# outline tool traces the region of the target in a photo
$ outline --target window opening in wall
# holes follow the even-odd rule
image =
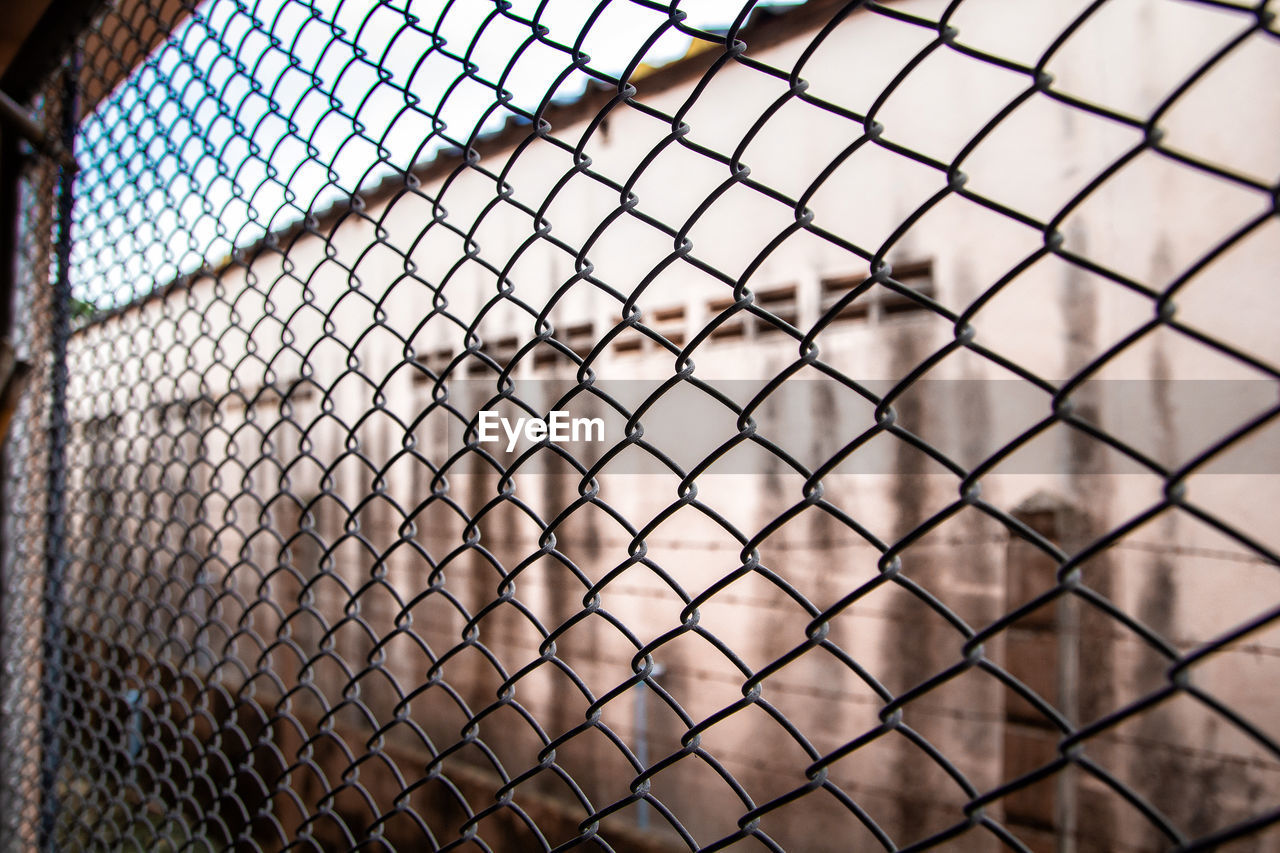
[[[517,336],[508,336],[499,339],[491,344],[487,343],[482,344],[480,352],[489,357],[497,366],[498,370],[505,370],[514,357],[519,347],[519,342]],[[494,370],[493,366],[477,355],[470,359],[467,369],[467,376],[478,376]]]
[[[746,315],[745,311],[740,311],[716,327],[709,335],[709,339],[722,341],[743,340],[746,335]],[[734,299],[719,299],[708,303],[708,313],[713,318],[717,317],[732,308],[735,303]]]
[[[685,324],[687,314],[685,305],[675,305],[652,310],[642,315],[641,322],[649,329],[662,337],[676,347],[683,347],[687,341]],[[656,341],[638,332],[615,340],[613,346],[614,352],[621,354],[664,351],[667,350]]]
[[[676,347],[683,347],[686,341],[685,328],[686,308],[682,305],[677,305],[655,310],[652,314],[651,320],[648,324],[651,329]]]
[[[840,277],[822,278],[820,286],[820,309],[823,316],[830,312],[846,294],[865,280],[865,276],[838,276]],[[866,320],[870,314],[872,295],[868,292],[857,297],[839,309],[830,322],[834,323],[851,321]]]
[[[643,348],[643,338],[634,337],[621,338],[616,341],[613,348],[616,353],[621,354],[630,354],[639,353]]]
[[[755,293],[754,300],[756,305],[780,320],[794,327],[798,322],[797,290],[794,284]],[[750,319],[757,334],[772,334],[784,332],[781,328],[757,316]]]
[[[557,329],[552,337],[569,349],[579,358],[585,360],[592,350],[595,341],[593,324],[588,322],[570,325]],[[534,367],[546,367],[558,363],[569,364],[568,358],[561,351],[548,343],[537,347],[534,351],[533,360]]]
[[[427,373],[420,371],[414,371],[413,376],[415,383],[428,383],[434,381],[432,374],[437,377],[444,375],[453,359],[454,355],[452,348],[445,347],[436,349],[416,358],[417,363],[426,369]]]
[[[887,316],[931,311],[924,302],[885,286],[879,285],[872,287],[838,310],[830,322],[866,321],[875,322]],[[853,289],[864,283],[868,277],[862,275],[824,277],[820,283],[820,315],[825,316]],[[934,291],[931,262],[926,261],[895,266],[893,274],[894,280],[923,296],[934,297]]]
[[[242,389],[237,393],[229,394],[225,399],[224,405],[227,410],[241,410],[246,408],[256,411],[277,409],[285,399],[292,403],[304,402],[314,397],[316,391],[315,386],[298,378]]]
[[[737,340],[784,332],[779,326],[743,308],[710,333],[710,339],[726,341]],[[796,286],[792,284],[754,292],[752,297],[754,306],[795,327],[799,318]],[[730,309],[735,303],[733,298],[712,301],[708,305],[708,311],[714,317]]]

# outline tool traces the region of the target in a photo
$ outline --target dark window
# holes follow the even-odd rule
[[[686,309],[684,305],[676,305],[653,310],[642,317],[642,321],[646,327],[677,347],[683,347],[686,341],[685,323],[686,319]],[[613,346],[615,352],[621,354],[639,353],[643,351],[660,349],[659,344],[652,339],[639,333],[631,333],[626,336],[616,340]]]
[[[780,327],[745,308],[739,310],[711,333],[710,338],[720,340],[736,340],[783,331]],[[753,292],[752,299],[756,307],[793,326],[798,323],[797,289],[794,284]],[[708,304],[708,310],[714,317],[730,309],[735,303],[733,299],[719,299]]]
[[[756,293],[753,298],[756,305],[780,320],[794,327],[798,322],[797,294],[795,284]],[[784,331],[777,326],[757,316],[752,316],[752,323],[758,333],[776,333]]]
[[[508,336],[494,342],[482,344],[480,352],[496,363],[499,370],[505,369],[510,363],[519,347],[518,337]],[[482,375],[486,372],[494,371],[494,367],[478,356],[473,356],[469,361],[467,368],[467,374],[473,376]]]
[[[740,310],[721,323],[710,333],[710,339],[723,340],[739,340],[745,338],[746,328],[746,311]],[[713,320],[731,309],[736,302],[732,299],[719,299],[708,304],[708,310]]]
[[[454,356],[453,349],[445,347],[433,350],[416,358],[416,362],[432,374],[439,376],[445,373]],[[421,371],[414,371],[414,382],[425,383],[433,381],[431,376]]]
[[[883,285],[877,285],[868,289],[840,308],[830,322],[875,320],[891,315],[906,314],[931,310],[923,300]],[[854,275],[822,278],[820,288],[820,314],[825,317],[854,289],[866,281],[866,276]],[[901,265],[894,270],[892,279],[917,294],[927,297],[934,297],[931,262],[919,262]]]
[[[586,322],[568,326],[557,330],[553,337],[583,360],[590,354],[595,341],[593,324]],[[562,351],[548,344],[543,344],[534,349],[533,360],[535,367],[541,367],[558,363],[567,363],[568,359]]]

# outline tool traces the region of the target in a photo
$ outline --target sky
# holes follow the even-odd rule
[[[439,148],[463,143],[479,125],[482,134],[498,129],[512,112],[497,101],[498,81],[517,111],[533,112],[552,90],[555,101],[579,96],[590,78],[572,67],[572,48],[579,44],[594,71],[619,78],[642,50],[648,65],[662,65],[686,54],[694,37],[671,27],[672,10],[684,15],[684,25],[711,33],[722,31],[752,6],[780,4],[741,0],[512,0],[502,12],[493,0],[208,0],[82,123],[77,149],[83,168],[77,184],[78,245],[73,285],[78,297],[102,309],[130,300],[208,263],[217,265],[231,253],[392,173],[429,159]],[[542,40],[532,39],[534,23],[548,30]]]

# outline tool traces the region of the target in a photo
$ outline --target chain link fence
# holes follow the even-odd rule
[[[0,714],[0,833],[10,850],[1018,850],[1025,851],[1280,850],[1280,583],[1277,311],[1280,307],[1280,37],[1273,4],[1213,0],[770,2],[357,0],[118,0],[100,11],[32,105],[47,127],[68,126],[80,171],[29,157],[19,199],[15,348],[34,368],[5,445]]]

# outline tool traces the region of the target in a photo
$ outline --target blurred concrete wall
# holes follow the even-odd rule
[[[76,334],[75,361],[106,366],[71,392],[77,424],[73,466],[80,536],[104,545],[77,561],[81,574],[138,564],[172,565],[172,587],[130,591],[164,603],[121,624],[120,644],[142,656],[174,656],[233,687],[242,676],[225,658],[271,668],[280,681],[256,680],[255,703],[295,688],[288,709],[300,718],[336,709],[332,734],[355,751],[382,725],[386,750],[461,747],[443,767],[491,770],[495,757],[512,777],[536,766],[540,749],[588,721],[588,708],[631,678],[637,649],[679,628],[686,603],[735,572],[741,576],[699,604],[697,625],[652,652],[667,700],[629,687],[604,700],[592,725],[555,749],[555,759],[596,807],[625,796],[634,771],[604,732],[654,761],[689,752],[653,778],[651,791],[703,845],[731,832],[749,809],[806,784],[805,767],[880,726],[885,691],[898,697],[956,666],[955,676],[907,703],[900,723],[827,768],[827,778],[902,846],[962,820],[968,785],[981,793],[1056,761],[1058,736],[1045,717],[982,667],[962,668],[965,624],[975,632],[1053,586],[1056,563],[957,492],[958,479],[922,452],[884,434],[886,470],[824,477],[824,496],[757,543],[746,567],[727,522],[749,537],[803,502],[802,478],[779,462],[765,476],[708,472],[690,503],[644,532],[641,560],[635,535],[679,501],[675,475],[601,473],[598,497],[617,517],[588,502],[545,531],[579,496],[579,475],[545,452],[519,470],[513,499],[481,512],[498,494],[498,476],[471,458],[436,476],[451,449],[446,410],[431,411],[434,370],[492,382],[497,374],[465,351],[470,330],[500,364],[536,335],[532,313],[498,296],[497,266],[525,306],[544,307],[567,347],[592,346],[622,318],[617,298],[576,273],[590,260],[590,277],[628,296],[659,266],[635,301],[647,325],[682,347],[708,326],[733,290],[704,265],[738,279],[802,331],[870,270],[848,243],[903,269],[902,283],[957,313],[990,295],[971,321],[974,342],[1049,382],[1070,377],[1155,316],[1155,302],[1127,282],[1160,290],[1270,201],[1145,150],[1055,224],[1058,238],[951,193],[899,234],[896,230],[948,184],[945,174],[874,144],[859,149],[814,189],[813,181],[861,132],[852,121],[792,100],[739,152],[753,180],[807,202],[815,227],[770,245],[796,219],[791,207],[741,185],[729,188],[685,230],[692,248],[663,267],[675,242],[620,206],[618,194],[584,173],[570,178],[544,212],[554,238],[522,249],[534,222],[511,204],[488,209],[496,183],[480,170],[366,198],[364,210],[300,235]],[[1080,563],[1080,583],[1185,653],[1256,614],[1280,593],[1275,567],[1187,511],[1167,508]],[[1208,833],[1277,801],[1280,764],[1224,717],[1184,693],[1088,738],[1082,753],[1191,834]],[[878,286],[813,338],[822,363],[856,381],[900,380],[941,351],[927,378],[966,381],[973,394],[902,397],[898,422],[929,442],[963,450],[974,435],[1013,437],[1030,424],[1004,422],[984,394],[1014,374],[956,342],[953,321]],[[1166,684],[1167,656],[1095,604],[1079,600],[1040,608],[983,645],[984,658],[1031,686],[1077,725],[1092,724]],[[1080,99],[1144,117],[1238,21],[1203,6],[1117,1],[1068,42],[1046,69]],[[1143,134],[1038,93],[963,158],[967,190],[1046,222]],[[1058,425],[1045,436],[1069,447],[1064,468],[984,475],[980,497],[1074,554],[1162,501],[1160,478],[1132,470],[1116,452]],[[948,50],[936,50],[879,109],[882,137],[949,164],[1028,79]],[[1240,84],[1280,70],[1275,42],[1258,42],[1187,94],[1161,121],[1170,145],[1272,180],[1277,171],[1275,94]],[[1152,850],[1169,842],[1098,774],[1072,769],[986,807],[1036,850]],[[1275,221],[1198,272],[1176,299],[1179,320],[1274,365],[1280,346],[1260,317],[1275,314]],[[855,13],[836,28],[802,69],[810,94],[863,113],[895,73],[930,40],[930,31]],[[1193,668],[1195,683],[1275,737],[1277,635],[1260,631]],[[785,83],[731,62],[686,114],[689,141],[730,156]],[[1127,347],[1095,375],[1106,380],[1250,379],[1248,367],[1166,326]],[[730,173],[728,167],[671,142],[632,184],[639,212],[679,228]],[[1033,63],[1069,18],[1057,3],[966,3],[953,22],[970,44]],[[1270,447],[1251,457],[1265,474],[1195,472],[1187,499],[1275,547],[1271,510],[1280,494]],[[706,381],[770,378],[798,361],[797,340],[758,321],[712,333],[691,355]],[[852,811],[822,789],[765,818],[761,827],[788,850],[843,851],[876,843]],[[687,741],[688,729],[742,699],[744,680],[805,642],[815,616],[881,576],[883,547],[925,528],[900,554],[901,574],[951,610],[952,622],[898,583],[883,583],[825,619],[826,639],[767,677],[757,700]],[[624,184],[671,126],[622,105],[582,144],[592,170]],[[534,210],[574,164],[570,153],[542,141],[480,162]],[[601,383],[670,377],[676,356],[626,329],[590,365]],[[835,398],[779,431],[820,460],[875,423]],[[1154,400],[1160,417],[1125,436],[1147,453],[1176,453],[1190,413]],[[513,368],[516,382],[574,377],[575,364],[543,343]],[[563,781],[546,771],[521,786],[586,817]],[[752,56],[785,72],[811,42],[808,31]],[[670,836],[660,815],[631,806],[602,823]],[[642,80],[637,97],[670,115],[689,97],[691,82],[647,94]],[[1201,118],[1206,109],[1270,124],[1247,135]],[[82,617],[125,600],[83,585]],[[368,765],[364,783],[392,798],[400,782]],[[997,850],[995,836],[970,831],[956,849]],[[1043,249],[1046,244],[1091,260],[1106,276]],[[511,702],[499,704],[503,680],[519,673]],[[588,124],[552,128],[573,143]],[[588,588],[613,573],[594,609]],[[453,229],[472,235],[481,264]],[[470,732],[466,718],[493,706]]]

